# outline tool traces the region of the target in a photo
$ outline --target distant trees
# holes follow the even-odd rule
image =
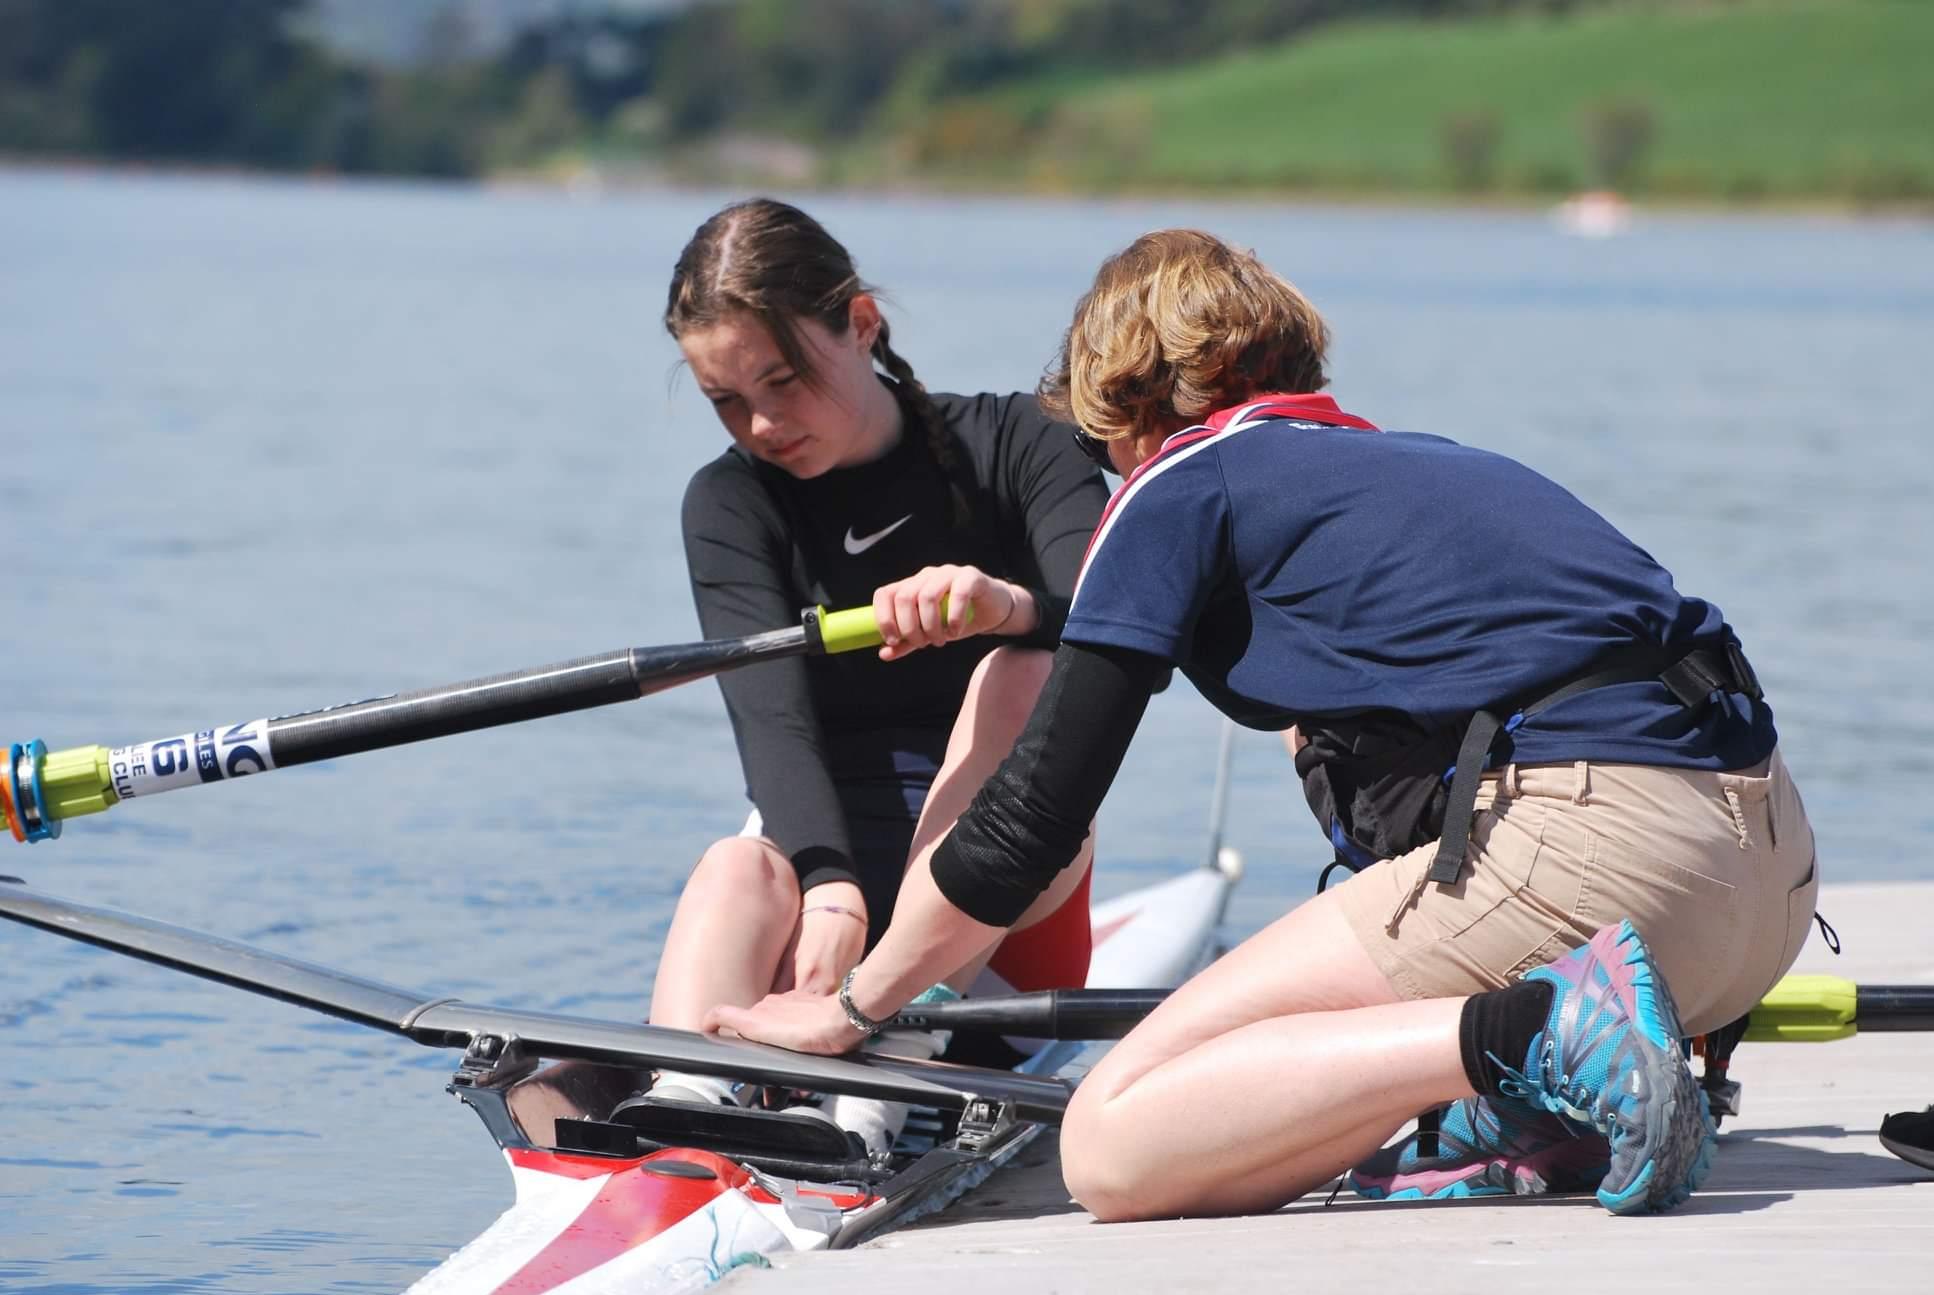
[[[1442,122],[1440,139],[1447,170],[1454,186],[1462,190],[1476,191],[1490,188],[1494,180],[1497,154],[1502,134],[1501,124],[1496,113],[1487,109],[1471,109],[1452,114]]]
[[[1644,161],[1657,135],[1656,117],[1649,104],[1633,98],[1618,98],[1590,104],[1579,114],[1578,127],[1588,160],[1588,178],[1595,187],[1614,190],[1642,189]],[[1440,125],[1440,144],[1446,171],[1453,187],[1467,192],[1491,189],[1496,177],[1497,159],[1503,139],[1503,127],[1497,112],[1480,108],[1450,114]],[[1572,188],[1572,177],[1560,172],[1527,176],[1534,188]]]
[[[0,149],[97,153],[128,158],[187,159],[214,155],[257,165],[285,165],[303,153],[332,92],[337,74],[316,52],[285,34],[299,0],[170,0],[164,4],[129,4],[106,0],[0,0]]]
[[[1409,16],[1450,17],[1512,9],[1551,11],[1634,0],[810,0],[710,0],[641,12],[576,5],[517,34],[507,47],[482,52],[464,0],[443,0],[413,62],[399,68],[352,60],[318,42],[305,0],[0,0],[0,153],[81,155],[278,168],[462,176],[587,148],[673,151],[715,135],[751,134],[838,145],[893,123],[919,122],[901,137],[908,152],[935,159],[1004,151],[1043,124],[1033,109],[988,100],[992,89],[1175,65],[1281,43],[1336,19]],[[1454,184],[1477,189],[1492,184],[1501,128],[1486,110],[1440,122],[1440,147]],[[1599,172],[1614,181],[1634,173],[1652,136],[1650,119],[1610,104],[1583,122]],[[1121,124],[1064,122],[1058,149],[1071,154],[1135,154],[1136,115]]]
[[[1638,178],[1642,162],[1656,135],[1655,115],[1647,104],[1636,99],[1620,98],[1590,105],[1583,113],[1581,125],[1587,147],[1594,182],[1602,188],[1623,189],[1632,187]]]
[[[578,142],[590,124],[650,87],[638,46],[651,21],[615,18],[560,22],[521,37],[499,57],[485,58],[467,49],[455,7],[449,24],[433,24],[421,60],[412,68],[388,69],[348,62],[325,49],[301,26],[305,0],[0,0],[0,152],[240,165],[249,167],[465,176],[493,165],[517,164]]]

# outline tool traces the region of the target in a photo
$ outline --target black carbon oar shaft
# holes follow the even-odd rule
[[[275,767],[286,767],[627,701],[757,661],[800,655],[809,651],[807,630],[797,627],[739,639],[707,641],[669,647],[623,649],[600,655],[266,721],[266,729]]]
[[[1113,1039],[1122,1037],[1166,999],[1171,991],[1155,989],[1069,989],[956,1000],[910,1007],[894,1016],[894,1026],[1065,1040]],[[1781,980],[1752,1015],[1753,1029],[1746,1037],[1753,1041],[1825,1040],[1860,1033],[1934,1031],[1934,985],[1858,985],[1838,977],[1792,976]]]
[[[58,837],[64,819],[102,811],[123,800],[354,754],[626,701],[752,663],[802,655],[850,651],[878,645],[881,639],[871,607],[832,612],[816,607],[802,612],[801,625],[734,638],[630,649],[298,714],[261,719],[121,747],[87,746],[49,752],[41,741],[6,746],[0,764],[0,830],[28,842]]]
[[[1860,985],[1856,995],[1858,1027],[1862,1033],[1934,1031],[1934,985]]]
[[[972,998],[908,1007],[892,1018],[896,1026],[1067,1040],[1120,1039],[1168,997],[1169,989],[1083,989],[1079,990],[1051,990],[976,999]]]

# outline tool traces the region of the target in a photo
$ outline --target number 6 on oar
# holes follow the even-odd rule
[[[739,637],[668,646],[630,648],[556,664],[282,717],[262,719],[112,749],[96,745],[49,752],[41,741],[10,744],[0,776],[0,826],[21,842],[59,837],[63,820],[105,810],[118,801],[363,752],[629,700],[764,660],[852,651],[882,644],[872,607],[830,612],[817,606],[804,611],[798,626]]]

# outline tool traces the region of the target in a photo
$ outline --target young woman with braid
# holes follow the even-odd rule
[[[744,830],[706,849],[681,895],[657,975],[649,1018],[654,1024],[697,1029],[708,1011],[795,989],[830,994],[886,928],[910,856],[942,835],[1013,743],[1045,678],[1085,546],[1107,499],[1100,476],[1076,447],[1070,427],[1046,419],[1033,396],[929,394],[890,342],[888,324],[846,250],[804,211],[764,198],[728,206],[703,223],[680,254],[664,321],[734,444],[693,476],[682,509],[687,560],[702,630],[709,637],[737,636],[795,622],[802,605],[873,605],[886,645],[880,652],[766,663],[720,677],[754,811]],[[1023,913],[1002,942],[974,953],[1014,989],[1080,986],[1088,970],[1088,845],[1079,859]],[[656,1094],[726,1101],[722,1080],[661,1075]]]

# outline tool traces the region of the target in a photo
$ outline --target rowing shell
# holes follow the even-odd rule
[[[487,1231],[410,1289],[410,1295],[601,1295],[619,1292],[676,1292],[702,1289],[737,1266],[759,1265],[774,1253],[846,1248],[948,1205],[1022,1150],[1050,1120],[1002,1118],[997,1100],[968,1106],[948,1139],[913,1155],[907,1166],[877,1185],[861,1186],[769,1172],[714,1152],[678,1147],[616,1160],[535,1147],[509,1113],[524,1079],[505,1085],[453,1085],[453,1091],[477,1109],[504,1151],[516,1189],[516,1202]],[[1204,868],[1097,905],[1092,916],[1096,947],[1088,983],[1099,988],[1175,986],[1209,959],[1232,876],[1223,870]],[[1054,1042],[1020,1068],[1022,1073],[1067,1081],[1086,1071],[1106,1045]]]
[[[827,1058],[656,1027],[473,1005],[366,979],[133,915],[81,905],[0,881],[0,916],[435,1046],[465,1049],[449,1090],[475,1110],[506,1155],[516,1200],[487,1230],[410,1288],[411,1295],[607,1295],[701,1290],[737,1266],[764,1266],[769,1254],[849,1247],[950,1204],[1060,1120],[1076,1080],[1108,1044],[1052,1041],[1014,1071],[876,1056]],[[1214,956],[1217,926],[1240,868],[1231,852],[1218,863],[1098,904],[1092,914],[1095,948],[1088,984],[1108,988],[1172,988]],[[659,1067],[732,1076],[753,1083],[906,1102],[916,1111],[892,1152],[870,1158],[855,1138],[803,1117],[664,1103],[621,1125],[598,1119]]]

